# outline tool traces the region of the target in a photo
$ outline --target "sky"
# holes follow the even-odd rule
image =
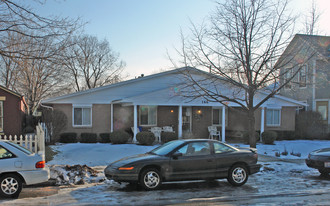
[[[120,58],[127,63],[124,72],[128,76],[128,79],[137,77],[142,74],[147,75],[173,68],[173,65],[169,59],[167,53],[174,59],[177,59],[175,48],[180,48],[181,43],[180,38],[181,29],[185,35],[190,33],[191,22],[197,25],[207,20],[207,16],[214,11],[216,5],[214,0],[47,0],[42,4],[38,4],[37,1],[29,1],[31,8],[38,14],[42,16],[57,16],[73,18],[80,17],[82,21],[87,22],[84,28],[84,33],[96,36],[101,40],[108,39],[112,49],[120,54]],[[317,6],[322,15],[319,22],[319,34],[326,35],[330,35],[330,0],[315,0]],[[308,12],[313,0],[291,0],[289,7],[293,14],[302,16]],[[297,31],[302,30],[304,18],[300,18],[296,23],[296,27]]]

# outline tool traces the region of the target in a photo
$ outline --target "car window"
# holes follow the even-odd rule
[[[216,154],[221,153],[227,152],[234,151],[234,149],[226,145],[220,143],[216,143],[215,141],[214,146],[214,150]]]
[[[149,152],[150,153],[152,153],[158,155],[166,155],[171,152],[181,144],[184,142],[182,141],[172,141],[170,142],[169,142],[161,146],[156,148]]]
[[[207,155],[211,154],[210,146],[208,142],[192,142],[194,143],[189,143],[186,145],[180,148],[177,152],[182,153],[183,156],[194,156],[203,155]]]
[[[0,147],[0,159],[5,159],[14,157],[14,154],[13,154],[5,148],[1,146]]]

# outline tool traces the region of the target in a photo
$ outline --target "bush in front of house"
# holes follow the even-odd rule
[[[72,133],[64,133],[60,134],[60,142],[63,143],[76,143],[77,141],[77,133],[70,132]]]
[[[145,132],[140,132],[136,134],[136,138],[139,143],[139,144],[144,145],[152,145],[152,144],[155,140],[155,135],[151,132],[143,131]]]
[[[131,136],[126,132],[122,130],[118,130],[120,131],[115,131],[111,133],[110,134],[110,140],[112,144],[123,144],[127,143],[129,139]]]
[[[25,134],[34,133],[35,131],[33,127],[32,126],[28,126],[23,129],[23,134]]]
[[[43,108],[42,109],[42,115],[41,119],[44,124],[45,122],[45,125],[47,129],[45,132],[47,132],[51,139],[51,142],[55,142],[59,140],[60,136],[60,135],[66,128],[68,124],[68,119],[66,115],[63,111],[55,109]]]
[[[248,144],[249,140],[249,131],[243,131],[243,136],[244,142],[245,140]],[[256,141],[259,141],[260,139],[259,131],[258,133],[256,130],[255,135]]]
[[[96,143],[97,141],[97,134],[95,133],[81,133],[80,140],[81,143]]]
[[[277,137],[277,133],[274,131],[264,131],[262,134],[262,140],[264,144],[274,144],[274,140],[275,141]]]
[[[327,124],[325,123],[324,122],[320,113],[313,111],[304,111],[299,113],[296,117],[296,127],[295,129],[296,133],[296,137],[300,139],[326,139],[327,134]]]
[[[163,132],[161,135],[161,139],[163,143],[165,143],[175,140],[179,139],[178,138],[177,134],[173,132]]]
[[[295,138],[295,131],[276,131],[277,135],[276,141],[277,140],[294,140]]]
[[[101,139],[101,143],[110,143],[111,142],[110,139],[110,133],[100,133],[100,135],[99,135]]]

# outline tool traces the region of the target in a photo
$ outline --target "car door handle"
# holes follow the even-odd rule
[[[207,162],[213,162],[213,160],[209,159],[208,158]]]

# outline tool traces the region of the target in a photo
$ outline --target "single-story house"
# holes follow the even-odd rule
[[[23,96],[13,91],[6,88],[7,87],[0,86],[0,135],[20,135],[22,132],[22,126],[25,113],[26,104]]]
[[[212,74],[190,67],[185,67],[138,78],[92,89],[52,98],[42,101],[43,105],[51,106],[55,109],[63,111],[67,115],[68,121],[65,132],[75,132],[79,134],[88,132],[95,133],[104,133],[122,129],[132,129],[134,136],[134,141],[137,133],[140,129],[148,131],[152,127],[158,127],[171,126],[178,135],[179,138],[209,138],[208,126],[216,126],[221,135],[222,141],[238,132],[248,131],[248,123],[247,116],[241,111],[239,106],[229,102],[225,104],[207,101],[202,97],[192,99],[188,99],[180,94],[181,85],[185,84],[184,78],[181,78],[184,72],[188,72],[205,77]],[[295,127],[295,114],[297,108],[303,106],[303,103],[278,95],[276,95],[264,103],[260,109],[256,111],[256,129],[262,132],[266,130],[271,130],[294,131]],[[256,96],[255,101],[256,103],[268,94],[261,91]],[[225,87],[228,91],[231,88]]]

